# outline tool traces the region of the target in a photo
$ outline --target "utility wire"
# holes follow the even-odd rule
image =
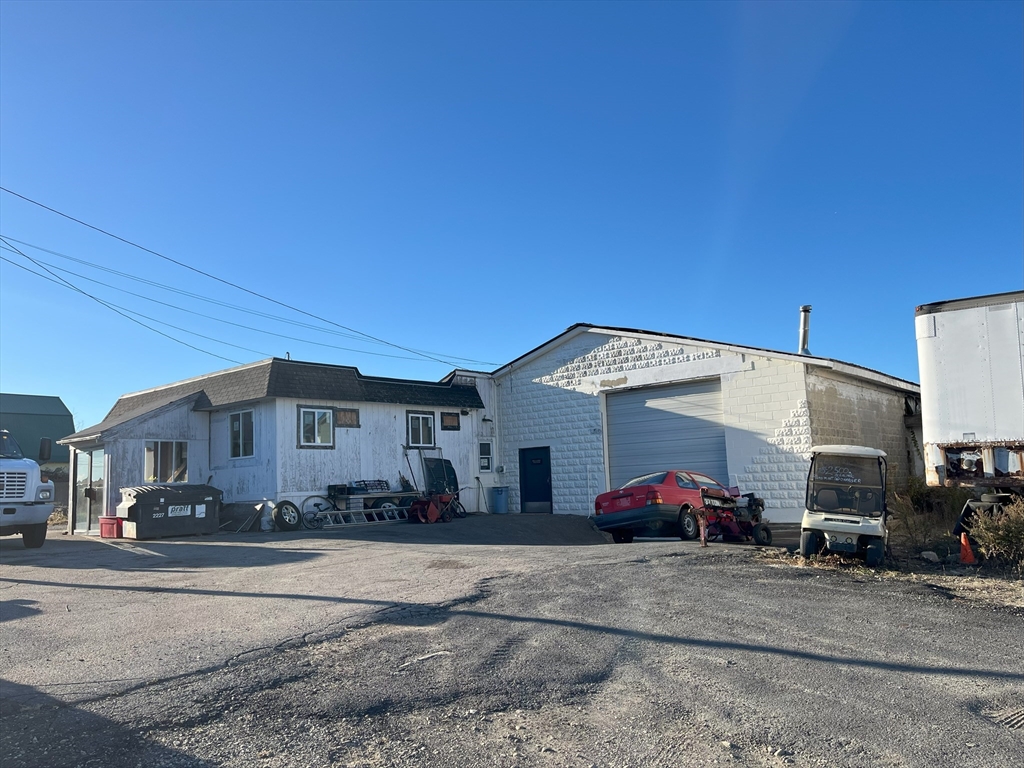
[[[227,320],[134,292],[127,292],[119,287],[43,261],[36,261],[40,265],[45,266],[61,273],[74,276],[98,285],[182,312],[235,327],[292,341],[361,354],[365,354],[417,362],[425,362],[422,358],[387,354],[367,351],[324,343],[278,333]],[[24,269],[25,267],[0,255],[0,260],[2,260]],[[242,347],[238,348],[266,356],[271,355]],[[44,279],[53,281],[44,275],[26,270]],[[0,245],[0,250],[7,250],[13,253],[9,248]],[[133,313],[143,317],[148,317],[139,313]],[[229,343],[217,339],[221,343]],[[153,319],[156,322],[165,322]]]
[[[365,337],[386,345],[430,359],[443,364],[458,367],[455,363],[396,344],[319,316],[257,292],[162,254],[62,212],[0,185],[0,190],[76,223],[196,273],[282,307]]]
[[[357,334],[347,333],[295,320],[268,315],[264,312],[221,301],[204,295],[194,293],[113,269],[87,260],[75,257],[5,235],[0,234],[6,240],[39,251],[133,281],[192,298],[265,319],[340,337],[354,339],[364,339]],[[409,360],[419,360],[420,358],[412,358],[328,345],[287,336],[281,337],[357,353]],[[455,360],[486,365],[497,365],[497,363],[461,357],[452,357]],[[47,264],[55,269],[90,280],[92,279],[68,270],[61,270],[52,264]],[[419,354],[437,354],[422,350],[413,350]],[[101,285],[113,286],[93,280]]]
[[[234,360],[195,346],[152,327],[121,311],[112,305],[78,288],[69,282],[51,272],[45,267],[40,266],[34,259],[11,245],[0,236],[0,241],[4,242],[10,249],[32,262],[51,275],[56,282],[89,298],[121,316],[170,340],[199,352],[236,364],[241,365],[241,361]]]
[[[123,308],[126,313],[152,321],[176,330],[221,344],[229,346],[265,357],[273,357],[271,353],[263,352],[232,343],[215,337],[207,336],[191,330],[177,326],[160,319],[149,316],[139,312]],[[36,272],[34,272],[23,265],[17,263],[8,258],[0,256],[0,260],[22,269],[42,279],[47,280],[63,287],[69,287],[70,283],[60,282],[58,280]],[[42,262],[35,262],[42,267],[49,266]],[[192,312],[192,314],[201,314]],[[211,318],[207,317],[207,319],[217,319]]]

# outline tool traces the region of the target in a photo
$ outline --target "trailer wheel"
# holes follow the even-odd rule
[[[699,525],[695,516],[686,508],[681,511],[679,517],[680,538],[683,540],[693,540],[699,537],[700,532]]]
[[[808,558],[819,553],[821,547],[821,539],[817,532],[812,530],[808,530],[801,533],[799,553],[803,557]]]
[[[753,527],[752,533],[754,542],[759,545],[764,546],[770,546],[772,542],[772,534],[770,529],[761,522]]]
[[[374,500],[371,505],[371,509],[394,509],[399,506],[395,499],[389,498],[380,498]]]
[[[865,555],[865,562],[868,567],[875,568],[882,565],[884,558],[884,546],[882,540],[871,540],[867,545]]]
[[[632,543],[634,539],[634,532],[630,529],[618,529],[612,531],[612,535],[614,543]]]
[[[47,533],[47,523],[42,523],[24,526],[22,529],[22,537],[24,548],[39,548],[43,546]]]
[[[293,531],[298,530],[301,525],[301,515],[297,506],[293,503],[289,501],[282,501],[275,506],[273,512],[273,518],[275,523],[278,528],[284,531]]]

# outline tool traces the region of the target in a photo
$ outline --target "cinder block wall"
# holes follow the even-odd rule
[[[886,451],[890,489],[903,487],[907,482],[913,464],[909,453],[913,448],[904,420],[906,393],[870,383],[853,381],[826,369],[814,369],[808,370],[807,379],[811,431],[814,444],[849,444],[877,448]]]
[[[604,457],[599,396],[575,391],[574,381],[597,370],[601,361],[612,360],[616,350],[609,337],[596,334],[582,334],[525,366],[498,378],[495,383],[500,415],[500,463],[506,471],[498,477],[496,484],[510,486],[509,509],[514,512],[521,511],[518,450],[525,447],[550,446],[551,456],[553,511],[558,514],[587,514],[591,511],[594,497],[604,489]]]
[[[767,518],[776,522],[798,522],[803,511],[803,501],[811,442],[811,430],[803,363],[747,355],[745,359],[753,364],[752,370],[724,375],[722,379],[723,407],[726,426],[726,440],[731,484],[739,486],[742,493],[754,492],[765,500]]]

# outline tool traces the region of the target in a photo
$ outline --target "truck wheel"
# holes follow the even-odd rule
[[[770,546],[772,542],[772,534],[770,528],[763,524],[759,523],[753,527],[752,533],[754,542],[759,545],[764,546]]]
[[[699,537],[700,532],[699,525],[694,515],[687,510],[681,510],[679,518],[680,538],[684,540],[693,540]]]
[[[47,533],[47,523],[40,523],[22,527],[22,538],[25,548],[39,548],[43,546]]]
[[[613,541],[616,543],[632,543],[634,538],[634,531],[627,529],[612,530]]]
[[[872,540],[867,544],[865,556],[865,562],[868,567],[875,568],[882,565],[884,558],[884,546],[882,540]]]
[[[816,531],[810,530],[801,532],[799,554],[804,557],[808,558],[819,553],[821,546],[821,539]]]
[[[298,530],[301,525],[301,516],[298,507],[293,503],[289,501],[282,501],[276,505],[273,511],[273,518],[276,525],[280,530],[287,531],[293,531]]]

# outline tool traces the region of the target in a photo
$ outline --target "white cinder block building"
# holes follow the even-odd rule
[[[799,520],[811,444],[848,443],[879,447],[888,453],[891,479],[897,483],[922,470],[919,443],[905,417],[918,413],[918,385],[840,361],[637,330],[579,324],[491,374],[497,415],[497,475],[490,483],[509,486],[511,511],[591,514],[595,495],[638,475],[659,469],[684,468],[698,470],[766,498],[768,518],[780,522]]]

